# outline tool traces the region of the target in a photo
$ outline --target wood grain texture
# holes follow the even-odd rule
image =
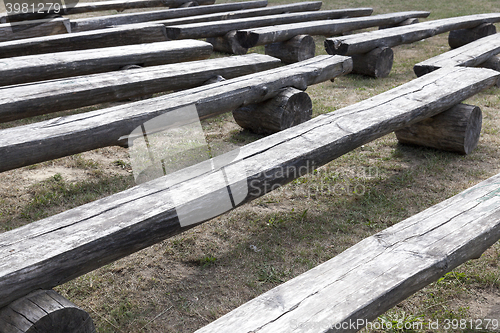
[[[112,26],[151,23],[160,23],[166,25],[174,25],[223,20],[250,17],[280,14],[291,12],[298,12],[319,10],[322,4],[321,1],[300,2],[291,4],[272,6],[264,8],[267,4],[267,0],[220,4],[188,8],[174,9],[159,11],[140,13],[132,13],[90,18],[71,20],[72,31],[85,31],[106,28]]]
[[[334,35],[338,35],[355,30],[384,25],[399,23],[411,17],[426,17],[431,13],[420,11],[412,11],[408,12],[403,12],[377,15],[366,17],[347,18],[335,20],[325,20],[287,24],[283,24],[275,23],[271,26],[252,29],[240,28],[237,35],[241,45],[245,47],[251,47],[289,40],[295,36],[304,34],[315,35],[321,35],[329,37]]]
[[[265,46],[265,54],[281,59],[285,63],[293,63],[305,60],[314,57],[315,55],[316,46],[313,38],[309,35],[298,35],[289,40],[285,42],[281,42],[269,44]]]
[[[172,40],[190,38],[203,38],[223,36],[230,31],[244,29],[261,27],[265,26],[298,22],[309,21],[338,19],[342,17],[370,15],[374,11],[370,8],[356,8],[352,9],[328,10],[310,12],[292,13],[245,18],[211,22],[206,22],[176,25],[172,26],[166,26],[168,37]]]
[[[307,122],[256,141],[241,148],[226,167],[234,166],[239,169],[229,183],[222,177],[216,177],[216,170],[199,174],[199,166],[190,167],[130,189],[28,225],[0,234],[0,308],[38,288],[46,289],[65,282],[194,226],[181,227],[177,211],[203,215],[207,208],[217,204],[228,186],[245,184],[250,188],[240,204],[250,201],[368,142],[406,126],[437,114],[490,86],[499,78],[499,73],[486,69],[456,67],[442,69],[359,103],[315,118]],[[333,320],[350,313],[348,303],[338,295],[351,295],[345,288],[342,293],[334,292],[329,294],[342,308],[330,307],[331,301],[326,295],[320,299],[332,311],[327,317]],[[277,319],[286,319],[286,313],[298,303],[294,301],[259,313],[258,318],[264,324]],[[237,319],[238,332],[248,332],[256,328],[254,319],[246,313],[245,320]],[[363,280],[362,288],[355,287],[356,292],[374,292],[380,288],[386,291],[383,283],[368,283]],[[217,100],[214,87],[223,87],[234,79],[202,87],[212,94],[204,102]],[[208,111],[201,102],[192,99],[185,104],[195,103],[200,113]],[[403,299],[392,294],[384,300],[392,305]],[[374,277],[364,268],[361,274],[370,281]],[[99,120],[96,113],[87,113],[86,118]],[[168,110],[167,100],[161,99],[163,112]],[[354,251],[356,260],[368,260]],[[304,295],[303,291],[293,290],[292,295]],[[453,235],[445,247],[455,244]],[[284,326],[274,331],[269,327],[271,333],[290,328]],[[180,100],[169,98],[178,108]],[[114,119],[113,109],[107,109],[107,113]],[[11,136],[3,131],[0,140]],[[308,287],[320,287],[320,280]],[[31,136],[32,132],[23,131],[24,137]],[[486,246],[490,240],[489,235],[482,244]],[[57,121],[45,124],[57,127]],[[478,252],[470,251],[470,256],[477,256]],[[100,135],[100,130],[94,130],[93,135]],[[304,286],[307,297],[312,296]],[[395,261],[381,261],[386,265]],[[408,270],[415,262],[409,261]],[[385,302],[376,312],[386,307]],[[64,121],[77,118],[68,116]],[[414,288],[408,288],[407,292],[414,292]],[[135,108],[136,117],[141,111]],[[306,306],[297,309],[308,311]],[[342,266],[334,265],[336,271]],[[344,281],[358,281],[353,278]],[[312,72],[318,76],[318,70]],[[397,265],[405,261],[398,260]]]
[[[403,44],[408,44],[446,32],[459,29],[466,29],[473,28],[484,23],[491,23],[500,22],[500,13],[490,13],[456,17],[424,22],[405,26],[392,28],[346,36],[329,38],[325,39],[325,48],[329,54],[336,54],[349,55],[366,53],[378,47],[392,47]]]
[[[85,32],[47,36],[31,38],[5,42],[0,42],[0,58],[6,58],[57,52],[81,50],[127,45],[140,44],[167,41],[166,30],[162,24],[153,24],[148,26],[132,27],[123,27]]]
[[[247,333],[334,332],[355,332],[406,298],[468,260],[477,258],[500,238],[500,175],[497,175],[457,195],[376,234],[363,240],[330,260],[263,294],[195,332],[198,333],[231,333],[235,331]]]
[[[56,119],[25,126],[21,126],[0,131],[0,155],[4,158],[0,159],[0,171],[3,171],[89,150],[114,145],[122,145],[127,142],[126,138],[135,128],[148,120],[170,111],[189,105],[195,104],[200,118],[206,118],[228,112],[245,105],[261,102],[277,95],[282,88],[289,87],[305,90],[307,86],[328,80],[351,71],[352,67],[351,57],[320,56],[303,62],[236,78],[215,84],[200,87],[124,105]]]
[[[248,48],[245,48],[240,45],[236,38],[236,31],[234,30],[225,34],[224,36],[207,38],[208,43],[212,44],[214,51],[225,53],[240,55],[246,54],[248,52]]]
[[[360,54],[352,55],[353,61],[353,69],[352,73],[360,74],[370,76],[376,78],[383,78],[388,76],[392,68],[394,55],[392,48],[383,47],[379,47],[365,54]]]
[[[29,38],[61,34],[66,34],[71,32],[70,23],[69,19],[63,18],[56,18],[49,20],[37,20],[26,22],[5,23],[0,25],[0,42],[25,39],[25,38]]]
[[[134,64],[144,66],[150,66],[204,59],[208,58],[212,52],[212,45],[205,42],[193,40],[186,40],[182,41],[171,41],[123,46],[77,51],[72,51],[44,54],[43,56],[35,55],[10,58],[0,60],[0,74],[2,78],[0,86],[4,86],[39,81],[119,70],[124,66]]]
[[[468,155],[477,147],[480,136],[482,124],[482,113],[480,107],[464,104],[458,104],[450,109],[435,116],[424,120],[411,126],[409,126],[395,132],[399,142],[405,144],[424,146],[458,153],[464,155]]]
[[[101,103],[123,100],[145,96],[160,92],[192,88],[200,85],[214,76],[221,75],[227,78],[233,78],[266,70],[277,67],[281,64],[278,59],[259,54],[251,54],[246,56],[212,59],[207,60],[149,67],[131,70],[124,70],[106,73],[83,76],[8,87],[0,89],[0,122],[4,122],[44,114]]]
[[[500,54],[500,34],[494,34],[477,40],[458,48],[454,49],[431,58],[419,63],[414,66],[414,71],[417,76],[421,76],[439,68],[443,67],[458,66],[475,67],[480,65],[495,55]]]
[[[495,34],[497,33],[495,25],[488,23],[484,23],[472,29],[462,29],[450,31],[448,38],[448,43],[452,49],[457,48],[484,37]]]

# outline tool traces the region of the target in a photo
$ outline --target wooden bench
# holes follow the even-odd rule
[[[454,66],[475,67],[479,66],[494,56],[500,53],[500,34],[495,34],[477,40],[463,46],[444,53],[419,63],[414,66],[414,71],[417,76],[421,76],[440,68]]]
[[[347,36],[327,38],[325,42],[325,48],[329,54],[333,54],[352,55],[355,64],[353,72],[357,72],[359,66],[360,68],[360,73],[378,77],[383,77],[388,75],[392,66],[392,50],[387,49],[398,45],[411,43],[443,33],[460,29],[471,29],[485,23],[491,23],[500,22],[500,13],[491,13],[449,18],[425,22],[399,27],[390,28],[381,30],[368,32]],[[371,52],[377,53],[371,55],[372,67],[379,69],[377,74],[375,71],[363,71],[363,64],[367,62]],[[377,67],[377,60],[380,64]]]
[[[249,332],[270,333],[301,332],[354,332],[370,327],[370,322],[411,295],[468,260],[479,258],[483,252],[500,239],[500,173],[459,194],[363,240],[330,260],[269,291],[246,303],[208,325],[196,331],[196,333],[218,333]]]
[[[117,101],[149,95],[161,92],[191,88],[202,85],[206,81],[217,75],[221,75],[225,78],[229,79],[262,71],[277,67],[282,63],[278,59],[259,54],[251,54],[249,55],[156,66],[69,78],[42,82],[33,84],[12,86],[0,89],[0,122],[4,122],[64,110],[102,103]]]
[[[24,296],[37,289],[49,289],[190,228],[228,210],[214,210],[229,186],[234,194],[240,191],[236,206],[252,200],[370,141],[444,111],[490,86],[500,77],[500,73],[486,69],[454,67],[441,69],[370,99],[325,115],[244,146],[236,154],[230,152],[225,164],[220,164],[220,159],[212,161],[219,167],[203,171],[196,165],[96,201],[10,231],[0,234],[0,296],[1,318],[7,310],[14,316],[10,304],[22,302]],[[220,327],[215,323],[206,330],[234,332],[237,324],[237,331],[248,332],[260,327],[271,332],[288,332],[290,319],[327,320],[328,325],[350,319],[361,318],[373,319],[380,312],[468,258],[477,256],[498,237],[498,226],[489,226],[489,212],[498,221],[498,212],[489,201],[482,204],[467,199],[457,203],[450,213],[435,214],[442,211],[443,204],[429,214],[427,224],[414,218],[358,245],[370,258],[359,256],[358,249],[346,251],[332,266],[331,261],[307,274],[317,274],[313,284],[299,277],[286,285],[288,293],[271,292],[257,301],[256,313],[245,312],[245,320],[236,312],[235,320],[220,319],[226,323]],[[195,107],[202,116],[255,99],[270,92],[277,84],[260,80],[259,84],[238,90],[239,83],[230,84],[220,83],[204,87],[208,93],[189,99],[179,94],[161,98],[162,110],[149,103],[149,116],[172,112],[183,106]],[[331,77],[331,72],[314,67],[314,60],[309,60],[309,71],[289,79],[285,86],[301,86]],[[494,188],[479,188],[475,198],[488,198],[498,191],[498,182]],[[450,231],[448,237],[436,243],[435,237],[417,237],[423,234],[441,234],[442,229]],[[477,247],[463,246],[463,239],[481,239]],[[469,212],[476,222],[472,223],[456,212],[461,209]],[[412,251],[403,251],[400,247],[402,239],[406,241]],[[2,141],[14,133],[4,129],[0,137]],[[275,72],[276,82],[286,80],[290,75],[277,78],[281,70]],[[358,295],[377,302],[357,302]],[[342,268],[350,275],[344,279],[338,273]],[[44,123],[42,127],[57,126],[57,121]],[[33,133],[25,127],[22,133],[26,138]],[[84,114],[87,119],[98,116],[95,112]],[[229,99],[221,90],[230,91],[234,97]],[[417,279],[410,279],[415,271],[422,272]],[[321,60],[341,59],[324,55]],[[224,168],[226,177],[217,177]],[[263,303],[270,306],[260,313]],[[360,265],[361,269],[352,271],[352,266]],[[414,255],[422,250],[427,256]],[[76,117],[66,117],[67,124]],[[317,311],[318,304],[323,304],[322,311]],[[300,287],[287,288],[297,282]],[[374,289],[373,278],[378,280]],[[372,273],[381,268],[380,274]],[[386,287],[394,282],[394,288]]]
[[[60,34],[65,34],[71,32],[71,29],[69,19],[63,18],[55,18],[57,19],[45,20],[35,20],[27,22],[20,22],[0,24],[0,42],[43,36],[46,36]]]
[[[127,65],[151,66],[172,63],[204,59],[208,58],[212,52],[212,45],[205,42],[193,40],[180,41],[169,41],[146,44],[142,44],[78,51],[71,51],[45,54],[44,56],[35,55],[2,59],[0,69],[1,77],[0,86],[4,86],[67,77],[105,72],[118,70]]]

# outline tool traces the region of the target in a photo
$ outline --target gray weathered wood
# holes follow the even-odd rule
[[[462,29],[450,31],[448,38],[448,42],[451,48],[457,48],[465,45],[476,40],[496,33],[496,28],[493,24],[489,23],[484,23],[472,29]]]
[[[241,55],[248,53],[248,48],[245,48],[240,45],[236,38],[236,31],[234,30],[225,34],[224,36],[207,38],[208,43],[212,44],[214,51],[225,53]]]
[[[274,68],[280,65],[280,60],[260,54],[251,54],[245,56],[222,58],[142,68],[138,69],[90,75],[42,82],[33,84],[17,85],[0,89],[0,122],[8,121],[75,108],[101,103],[118,101],[145,96],[160,92],[185,89],[198,86],[214,76],[221,75],[227,78],[232,78]]]
[[[315,56],[315,52],[316,46],[313,38],[309,35],[298,35],[287,41],[283,42],[269,44],[265,46],[265,54],[281,59],[285,63],[293,63],[311,58]]]
[[[419,63],[414,66],[414,71],[417,76],[421,76],[442,67],[459,66],[474,67],[478,66],[492,57],[500,53],[500,34],[495,34],[477,40],[458,48],[449,51]]]
[[[385,29],[395,27],[397,27],[409,25],[419,23],[419,19],[417,18],[409,18],[395,25],[380,26],[379,29]]]
[[[0,25],[0,42],[36,37],[60,34],[65,34],[71,31],[69,19],[63,18],[57,18],[49,20],[37,20],[26,22],[5,23]]]
[[[471,153],[477,146],[479,141],[482,123],[482,113],[480,107],[464,104],[458,104],[450,109],[437,115],[395,132],[399,143],[429,147],[454,152],[465,155]]]
[[[267,101],[242,107],[233,111],[233,116],[238,125],[244,128],[260,134],[272,134],[297,125],[311,119],[312,115],[312,102],[308,94],[300,90],[293,88],[286,88],[275,97]]]
[[[136,27],[121,27],[85,32],[29,38],[14,41],[0,42],[0,58],[4,58],[58,52],[118,46],[157,42],[168,40],[165,28],[162,24],[152,24],[152,25]]]
[[[315,118],[307,122],[264,138],[240,148],[236,153],[230,152],[229,164],[225,163],[226,177],[216,177],[220,169],[200,173],[200,166],[196,165],[119,193],[4,233],[0,235],[0,307],[38,288],[51,288],[185,230],[216,215],[206,216],[207,209],[220,203],[220,195],[227,194],[228,187],[241,189],[251,185],[246,194],[238,197],[237,205],[250,201],[368,142],[406,126],[437,114],[489,87],[498,79],[500,73],[487,69],[453,67],[441,69],[365,101]],[[230,83],[240,78],[202,87],[207,93],[203,99],[182,97],[178,95],[151,100],[162,102],[155,109],[154,104],[149,104],[148,116],[158,115],[183,106],[195,104],[200,114],[215,113],[222,106],[215,91],[225,86],[236,92]],[[97,141],[105,127],[97,128],[95,124],[102,124],[98,113],[94,112],[42,123],[19,132],[28,138],[57,125],[86,117],[88,123],[95,120],[93,135]],[[350,313],[349,303],[339,295],[350,295],[349,291],[344,289],[339,292],[331,292],[323,302],[331,311],[326,318],[336,319]],[[301,302],[287,303],[259,314],[262,323],[285,318],[284,314]],[[361,288],[356,288],[356,292],[375,292],[383,288],[386,296],[385,283],[373,283],[373,276],[365,268],[359,272],[363,278]],[[415,290],[406,284],[385,300],[393,305]],[[307,75],[313,82],[326,78],[319,68],[312,70],[314,61],[336,58],[317,57],[307,61],[311,64]],[[388,264],[402,267],[416,269],[415,261],[386,260],[375,266],[378,270]],[[237,319],[237,331],[248,332],[257,327],[246,313],[245,320]],[[224,93],[224,103],[236,105],[255,102],[256,98],[247,99],[249,94],[240,95],[236,100],[229,100]],[[1,145],[5,146],[5,138],[12,138],[15,130],[3,130],[0,139]],[[144,103],[132,103],[129,108],[138,119],[144,110],[136,107]],[[491,233],[479,246],[487,246],[497,239],[495,233]],[[453,235],[443,243],[444,249],[458,241],[457,235]],[[269,92],[272,85],[261,85],[257,92],[261,95]],[[308,288],[320,288],[320,280],[303,288],[309,298]],[[116,108],[104,110],[111,119],[116,119]],[[295,77],[294,85],[304,88],[308,80],[303,81]],[[386,304],[375,303],[377,311],[385,312]],[[367,261],[367,256],[359,256],[359,251],[354,251],[356,260]],[[195,222],[180,219],[185,215],[198,217]],[[450,265],[443,265],[440,274],[454,266],[453,260]],[[431,244],[426,249],[435,255],[437,250]],[[403,251],[412,259],[426,259]],[[270,332],[288,331],[289,327],[285,326]],[[296,309],[308,311],[305,302]],[[392,239],[389,232],[383,241],[390,243]],[[342,308],[330,307],[334,299]],[[478,256],[477,251],[470,251],[469,256]],[[383,279],[389,276],[387,272],[378,276]],[[293,290],[294,295],[305,295],[301,292]],[[343,265],[334,265],[333,272]],[[439,224],[442,219],[430,219]],[[367,251],[375,257],[381,254]],[[435,237],[424,237],[434,242]],[[467,204],[477,205],[468,199]],[[354,282],[356,278],[344,280]],[[307,318],[299,315],[294,318]]]
[[[89,74],[99,73],[117,70],[126,65],[136,64],[144,66],[149,66],[204,59],[208,58],[212,52],[212,45],[205,42],[193,40],[186,40],[182,41],[171,41],[123,46],[79,51],[72,51],[44,54],[43,56],[35,55],[3,59],[0,63],[1,86],[11,85],[23,83]]]
[[[61,332],[68,333],[95,333],[96,330],[91,318],[87,313],[69,301],[53,290],[37,290],[17,300],[0,310],[0,332],[5,333],[13,332],[20,333],[38,333],[36,332],[51,333]]]
[[[376,15],[368,17],[347,18],[335,20],[326,20],[288,24],[279,24],[277,23],[272,26],[251,29],[239,28],[237,35],[241,45],[245,47],[251,47],[289,40],[295,36],[304,34],[330,36],[336,35],[355,30],[384,25],[392,24],[396,24],[412,17],[426,17],[431,13],[422,11],[412,11],[408,12],[404,12]]]
[[[248,302],[208,325],[196,331],[196,333],[218,333],[247,332],[272,333],[309,332],[313,333],[340,332],[356,332],[364,328],[370,322],[411,295],[468,260],[477,258],[500,238],[500,174],[374,235],[365,239],[328,261],[269,291]],[[427,331],[425,323],[422,328],[415,331]]]
[[[498,56],[493,56],[481,64],[480,67],[482,67],[492,69],[498,71],[500,71],[500,57]],[[500,80],[498,80],[496,84],[497,87],[500,87]]]
[[[265,26],[298,22],[309,21],[338,19],[347,16],[371,15],[372,8],[355,8],[353,9],[327,10],[322,11],[310,12],[292,13],[245,18],[220,21],[185,24],[170,26],[166,26],[168,37],[172,39],[199,38],[203,38],[223,36],[230,31],[244,29],[261,27]]]
[[[105,16],[77,19],[71,20],[71,25],[72,31],[85,31],[106,28],[113,26],[136,24],[148,22],[166,24],[170,25],[200,22],[205,22],[213,20],[224,20],[230,18],[239,18],[256,16],[261,15],[268,15],[279,14],[287,12],[295,12],[315,10],[319,10],[322,4],[321,1],[302,2],[293,4],[274,6],[264,8],[267,4],[267,0],[258,0],[256,1],[251,1],[210,5],[187,8],[160,10],[149,12],[131,13]]]
[[[379,78],[387,77],[392,69],[393,61],[394,54],[392,48],[383,47],[379,47],[365,54],[360,54],[352,55],[353,61],[353,69],[352,73],[360,74],[369,76]]]
[[[7,170],[81,152],[112,145],[123,145],[127,142],[126,138],[137,126],[170,110],[179,108],[183,106],[195,104],[201,119],[228,112],[245,105],[261,102],[276,96],[282,88],[293,87],[303,90],[309,85],[325,81],[349,72],[352,68],[351,57],[342,57],[320,56],[303,62],[224,81],[220,83],[186,90],[172,94],[91,112],[8,129],[0,132],[0,171]]]
[[[500,13],[490,13],[456,17],[424,22],[405,26],[367,32],[353,35],[329,38],[325,39],[325,48],[329,54],[337,54],[348,55],[366,53],[378,47],[391,47],[403,44],[411,43],[443,33],[454,30],[473,28],[484,23],[491,23],[500,22]]]

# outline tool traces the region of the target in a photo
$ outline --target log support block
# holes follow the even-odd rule
[[[37,290],[13,302],[0,310],[0,332],[32,333],[39,332],[89,333],[95,333],[96,330],[92,320],[88,313],[84,311],[71,302],[52,290]]]
[[[448,41],[449,45],[452,49],[460,47],[476,40],[496,33],[496,27],[491,23],[484,23],[472,29],[464,29],[454,30],[449,33]]]
[[[207,42],[213,45],[213,50],[219,52],[239,55],[243,55],[248,52],[248,48],[243,47],[238,41],[236,37],[236,31],[231,31],[221,37],[215,37],[207,38]]]
[[[293,63],[301,61],[315,57],[315,48],[316,48],[314,40],[310,35],[298,35],[285,42],[281,42],[269,44],[265,46],[265,54],[281,59],[285,63]]]
[[[283,89],[276,97],[264,102],[253,104],[239,108],[233,111],[233,116],[237,124],[244,128],[260,134],[272,134],[299,124],[311,119],[312,113],[312,102],[308,94],[300,90],[291,87]]]
[[[352,73],[360,74],[370,76],[376,78],[383,78],[388,76],[392,68],[394,55],[392,48],[383,47],[379,47],[367,53],[363,54],[358,54],[352,55],[353,63],[353,69]]]
[[[482,123],[482,113],[480,107],[464,104],[459,104],[433,117],[429,118],[395,132],[399,143],[417,145],[434,148],[466,155],[476,148],[479,140]]]

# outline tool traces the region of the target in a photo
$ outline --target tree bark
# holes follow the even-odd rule
[[[353,61],[353,69],[352,73],[360,74],[370,76],[376,78],[383,78],[388,76],[392,68],[393,62],[393,52],[391,48],[383,47],[379,47],[365,54],[360,54],[352,55]]]
[[[484,23],[472,29],[462,29],[450,31],[448,38],[449,45],[452,49],[457,48],[479,39],[496,33],[496,28],[494,24],[488,23]]]
[[[213,50],[218,52],[225,53],[240,55],[244,55],[248,52],[248,48],[245,48],[240,45],[236,38],[236,31],[231,31],[224,35],[225,36],[206,38],[208,43],[212,44]]]
[[[311,58],[315,56],[315,52],[316,46],[313,38],[309,35],[298,35],[287,41],[283,42],[269,44],[265,46],[265,54],[281,59],[285,63],[293,63],[305,60]]]

